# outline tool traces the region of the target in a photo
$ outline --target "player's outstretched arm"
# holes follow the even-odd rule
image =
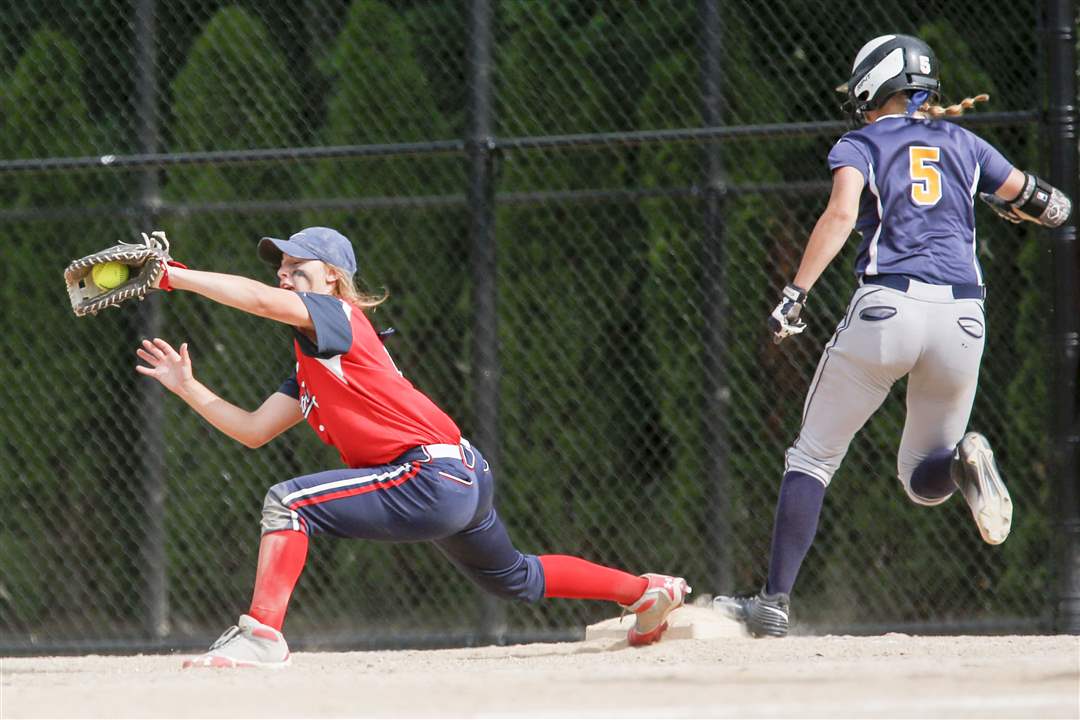
[[[184,343],[177,352],[168,342],[156,337],[153,341],[145,340],[135,354],[148,365],[137,365],[136,370],[142,374],[155,379],[182,399],[212,425],[225,434],[250,448],[259,447],[301,421],[303,417],[297,400],[281,393],[274,393],[254,412],[245,410],[221,398],[194,377],[188,346]]]
[[[304,303],[295,292],[274,287],[252,279],[235,275],[180,268],[170,268],[168,274],[172,289],[194,292],[216,302],[262,317],[274,320],[303,329],[313,329],[313,324],[310,315]]]

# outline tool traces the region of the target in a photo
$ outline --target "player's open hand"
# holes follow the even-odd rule
[[[141,346],[135,353],[150,366],[136,365],[136,371],[144,375],[154,378],[172,392],[180,394],[184,388],[194,382],[192,368],[187,343],[182,343],[178,353],[168,342],[156,337],[153,341],[144,339]]]

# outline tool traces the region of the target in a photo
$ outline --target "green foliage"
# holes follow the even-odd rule
[[[1018,365],[1005,389],[1007,424],[1002,429],[1002,449],[1008,464],[1010,492],[1017,510],[1015,530],[1004,549],[1006,558],[1000,580],[1002,592],[1019,594],[1050,586],[1051,574],[1047,561],[1054,514],[1054,498],[1057,492],[1049,465],[1051,458],[1050,438],[1047,434],[1051,367],[1048,353],[1039,351],[1049,343],[1051,314],[1046,310],[1053,303],[1047,292],[1052,285],[1046,282],[1049,250],[1043,238],[1035,237],[1022,246],[1016,259],[1025,290],[1019,299],[1015,322],[1002,331],[1001,343],[1029,350],[1018,357]],[[1011,329],[1011,343],[1007,339]]]
[[[124,230],[118,222],[89,223],[76,221],[9,222],[0,225],[0,242],[4,255],[0,300],[5,306],[4,363],[0,365],[0,383],[8,395],[3,405],[9,418],[0,459],[0,499],[8,509],[0,533],[4,571],[0,586],[0,614],[16,627],[46,627],[94,594],[95,602],[127,610],[123,579],[136,573],[125,547],[139,530],[125,526],[105,535],[99,529],[110,525],[115,507],[94,500],[110,496],[125,484],[132,448],[122,440],[125,395],[131,386],[129,341],[125,339],[131,308],[80,320],[73,317],[60,275],[67,262],[96,248],[87,245],[87,237],[122,238]],[[81,81],[84,68],[75,46],[53,31],[42,30],[29,39],[25,52],[11,74],[0,81],[0,147],[5,157],[69,156],[92,152],[104,138],[89,118]],[[93,173],[71,174],[6,175],[0,189],[6,207],[86,205],[102,198],[101,177]],[[59,519],[66,528],[62,539],[46,542]],[[40,568],[65,569],[65,583]]]
[[[172,116],[169,128],[170,148],[175,151],[223,150],[289,146],[296,142],[298,134],[299,90],[285,63],[284,57],[261,21],[241,8],[224,8],[213,16],[191,49],[186,63],[171,84]],[[191,200],[227,200],[239,198],[266,198],[283,189],[282,169],[270,164],[255,167],[201,167],[192,171],[173,172],[170,176],[170,192]]]
[[[89,155],[102,147],[108,138],[89,116],[88,105],[82,86],[83,64],[77,48],[68,40],[54,31],[42,30],[33,35],[24,54],[5,83],[5,91],[0,100],[0,153],[7,158]],[[101,177],[93,173],[59,173],[50,175],[45,183],[33,175],[7,176],[0,182],[0,195],[8,207],[48,206],[64,199],[83,203],[102,194],[97,189]]]
[[[421,2],[403,14],[422,75],[431,93],[432,99],[450,134],[443,138],[430,134],[427,139],[445,139],[451,137],[463,137],[467,132],[466,117],[469,100],[466,79],[466,63],[468,51],[468,5],[452,0],[442,0],[435,2]]]

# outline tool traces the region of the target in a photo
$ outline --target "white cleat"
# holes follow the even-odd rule
[[[683,578],[651,573],[640,576],[647,580],[646,589],[633,604],[622,606],[625,612],[632,612],[636,615],[635,626],[628,631],[628,644],[632,646],[642,646],[657,642],[668,627],[667,617],[684,604],[685,597],[691,592],[691,588]]]
[[[1013,508],[1011,498],[997,468],[990,444],[984,436],[976,432],[968,432],[958,445],[958,456],[960,468],[959,488],[971,510],[975,522],[984,541],[994,546],[1004,542],[1010,532]]]
[[[288,647],[280,631],[261,623],[249,615],[241,615],[238,624],[231,627],[224,632],[203,655],[185,660],[182,665],[183,669],[198,668],[279,668],[287,666],[292,662]]]

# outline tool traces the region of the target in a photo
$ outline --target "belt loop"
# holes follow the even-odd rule
[[[475,469],[476,459],[475,451],[472,448],[468,441],[462,438],[459,446],[461,453],[463,464],[470,470]]]

